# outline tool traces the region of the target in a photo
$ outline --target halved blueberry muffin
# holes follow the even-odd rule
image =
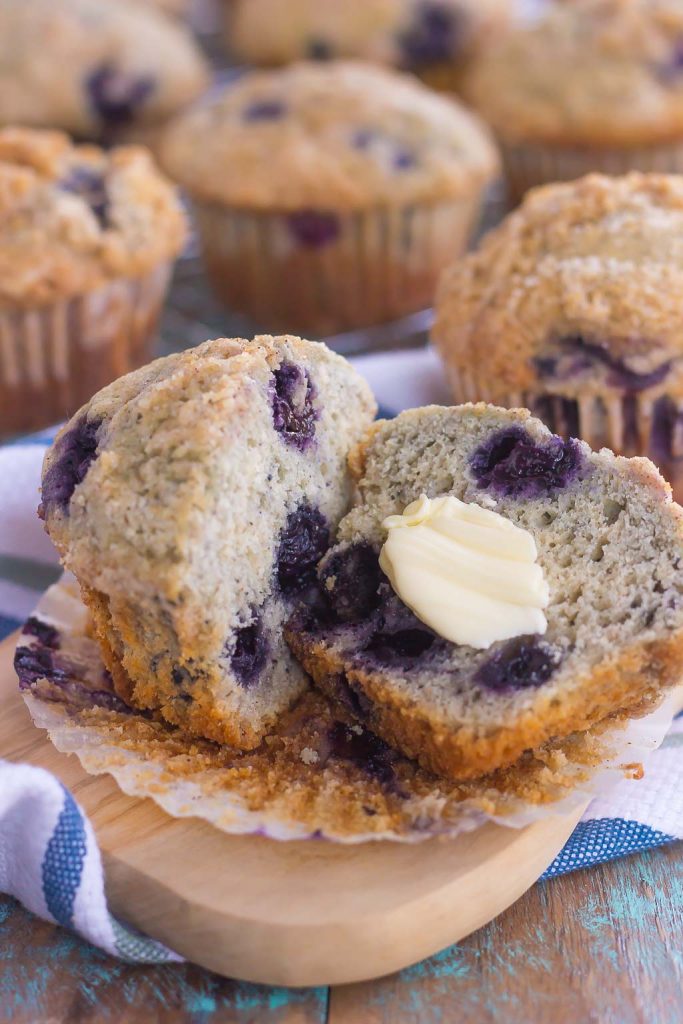
[[[309,585],[332,532],[351,501],[346,456],[371,421],[376,408],[366,384],[348,363],[319,344],[288,337],[263,337],[251,341],[222,339],[158,361],[115,382],[95,396],[63,429],[45,459],[40,512],[65,564],[78,579],[118,694],[135,708],[150,709],[195,734],[246,749],[254,748],[277,718],[306,688],[306,676],[286,646],[281,630],[297,596]]]
[[[626,708],[634,714],[658,701],[666,688],[678,683],[683,665],[683,512],[671,499],[670,488],[647,459],[625,459],[605,450],[595,454],[583,441],[560,439],[524,410],[507,411],[482,404],[413,410],[373,426],[350,459],[359,489],[356,504],[340,524],[336,543],[319,565],[319,590],[291,618],[286,633],[293,651],[346,718],[359,722],[426,768],[454,779],[474,777],[514,763],[527,750],[587,728]],[[468,510],[505,522],[504,531],[525,535],[535,552],[546,586],[545,625],[504,633],[494,612],[487,623],[481,571],[475,572],[476,584],[453,611],[456,633],[477,603],[488,631],[501,639],[455,643],[429,624],[421,608],[407,606],[384,571],[388,517],[400,515],[421,495],[459,499]],[[521,602],[523,571],[516,554],[488,579],[489,594],[506,585],[511,605]],[[471,550],[462,554],[464,568],[480,566]]]

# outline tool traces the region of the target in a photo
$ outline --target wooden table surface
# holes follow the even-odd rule
[[[0,1024],[293,1024],[573,1024],[679,1024],[683,1019],[683,844],[677,844],[537,884],[512,908],[468,939],[421,964],[380,981],[331,989],[285,990],[232,982],[190,965],[152,967],[126,966],[64,931],[37,920],[11,899],[0,897]]]

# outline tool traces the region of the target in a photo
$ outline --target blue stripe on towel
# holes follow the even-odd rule
[[[64,788],[64,804],[55,829],[47,845],[42,867],[42,888],[48,911],[59,924],[69,927],[73,925],[74,905],[77,892],[81,881],[87,846],[85,827],[78,807],[69,792]]]
[[[579,824],[563,849],[541,877],[550,878],[581,868],[618,858],[628,854],[638,852],[674,841],[675,837],[661,832],[646,825],[621,818],[604,818],[586,821]]]

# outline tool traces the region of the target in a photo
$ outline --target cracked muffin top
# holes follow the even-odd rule
[[[280,70],[252,72],[197,106],[169,127],[161,146],[161,160],[172,175],[201,199],[256,209],[295,209],[303,207],[346,209],[446,199],[468,193],[490,177],[496,168],[495,150],[483,125],[456,101],[433,93],[412,77],[357,62],[302,62]]]
[[[114,277],[139,277],[160,263],[174,259],[185,240],[185,222],[174,187],[158,172],[147,150],[132,146],[105,151],[90,145],[73,145],[66,135],[58,132],[8,128],[0,131],[0,306],[42,305],[62,296],[85,293]]]
[[[341,3],[335,0],[239,0],[234,5],[230,26],[230,45],[239,57],[256,64],[277,65],[304,58],[324,59],[344,57],[356,57],[413,70],[440,63],[458,62],[470,56],[493,29],[507,24],[512,8],[511,0],[352,0]]]
[[[683,2],[679,0],[574,0],[570,3],[551,3],[537,20],[517,27],[487,47],[474,66],[464,91],[496,131],[508,141],[533,141],[555,144],[610,146],[633,146],[676,139],[683,133]]]
[[[443,276],[437,298],[437,314],[433,337],[442,355],[451,366],[485,368],[493,393],[501,395],[533,387],[539,379],[553,382],[561,392],[601,393],[608,389],[631,392],[666,386],[667,391],[683,391],[683,177],[633,173],[618,179],[594,174],[574,182],[545,186],[530,192],[522,205],[484,238],[479,248],[453,265]]]
[[[208,76],[205,62],[191,35],[179,22],[149,5],[127,0],[35,0],[0,0],[0,124],[18,124],[62,129],[79,138],[110,139],[123,131],[158,124],[196,98],[206,86]]]

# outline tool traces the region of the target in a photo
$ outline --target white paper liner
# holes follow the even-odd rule
[[[155,748],[137,749],[126,743],[127,731],[148,722],[142,715],[107,710],[85,711],[70,699],[53,699],[61,686],[106,698],[106,676],[95,642],[87,636],[88,617],[73,579],[66,575],[42,596],[34,615],[59,630],[59,650],[50,653],[77,673],[57,686],[40,682],[22,693],[35,725],[46,730],[58,751],[75,754],[89,774],[111,774],[125,794],[153,800],[173,817],[198,817],[231,834],[256,833],[280,840],[323,838],[350,844],[383,839],[411,843],[439,835],[454,836],[492,821],[515,829],[578,809],[634,771],[662,742],[680,701],[680,693],[669,696],[653,713],[574,737],[553,747],[546,763],[522,771],[516,767],[501,775],[458,786],[427,774],[397,756],[400,794],[390,793],[384,806],[383,788],[364,766],[333,757],[321,764],[295,750],[277,764],[287,775],[287,783],[256,807],[248,803],[253,780],[263,768],[257,759],[204,743],[223,763],[204,765],[179,775],[173,756]],[[166,726],[154,724],[160,735],[174,740],[175,753],[197,749],[197,742]],[[41,646],[35,636],[23,634],[18,649]],[[330,715],[323,698],[313,694],[308,700],[325,715]],[[378,800],[379,810],[366,817],[371,800]],[[373,829],[357,824],[359,818],[373,821]],[[296,807],[306,806],[306,813],[299,818]],[[525,800],[526,793],[547,802]],[[245,777],[234,778],[236,765]]]

